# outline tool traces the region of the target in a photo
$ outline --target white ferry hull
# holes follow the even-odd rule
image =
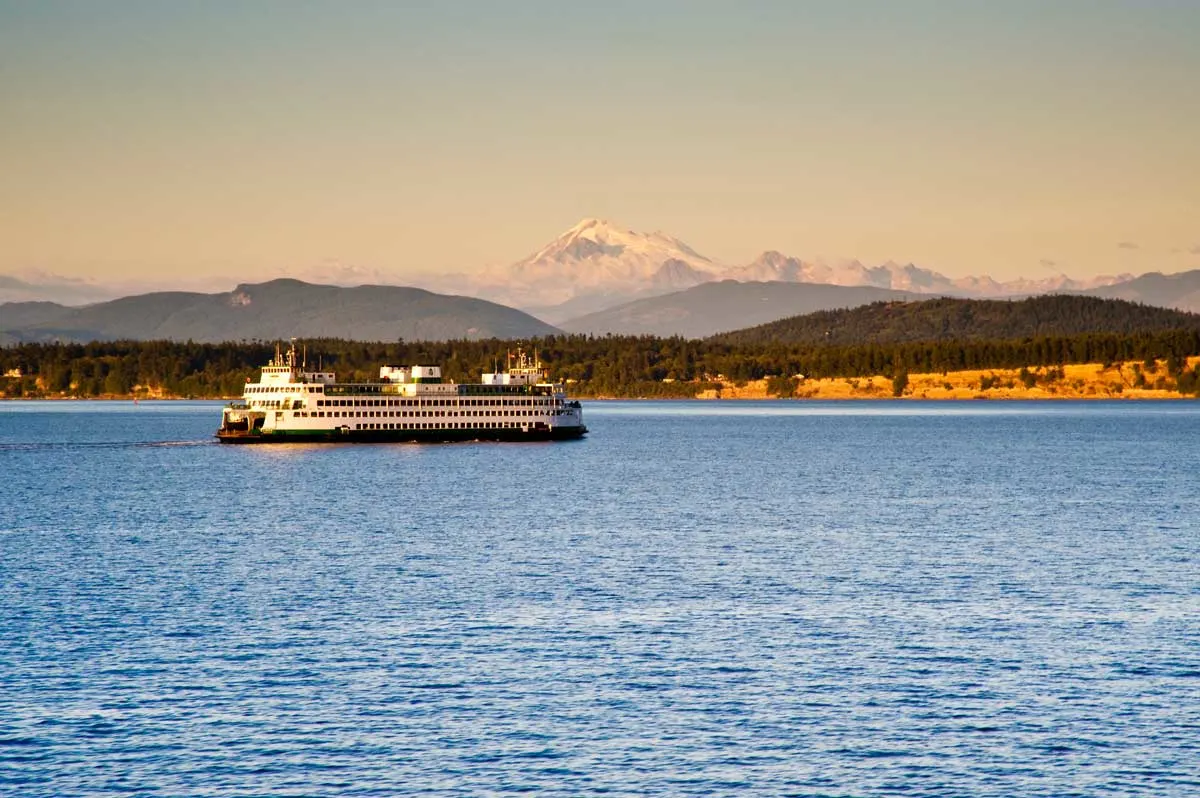
[[[216,436],[221,443],[238,444],[324,443],[383,443],[392,442],[437,443],[494,441],[499,442],[530,442],[570,440],[582,438],[588,431],[585,426],[563,427],[536,426],[527,428],[478,429],[352,429],[347,428],[296,430],[218,431]]]

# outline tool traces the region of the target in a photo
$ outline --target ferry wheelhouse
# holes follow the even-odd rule
[[[439,366],[381,366],[378,383],[339,383],[332,371],[310,370],[298,360],[294,342],[286,353],[277,348],[273,361],[262,369],[258,382],[247,383],[242,400],[226,405],[216,437],[224,443],[311,442],[375,442],[398,441],[439,442],[486,440],[495,441],[537,441],[581,438],[586,433],[580,403],[567,398],[563,384],[547,382],[541,363],[522,352],[509,356],[507,370],[484,374],[480,383],[443,382]]]

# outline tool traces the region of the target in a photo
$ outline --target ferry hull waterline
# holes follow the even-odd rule
[[[225,406],[216,438],[223,443],[365,443],[398,442],[435,443],[481,441],[514,442],[577,440],[586,434],[580,402],[567,399],[562,383],[545,382],[542,364],[518,352],[504,372],[485,373],[480,383],[443,382],[439,366],[382,366],[378,383],[338,383],[333,371],[310,371],[298,360],[294,343],[285,354],[277,350],[274,360],[263,368],[258,382],[247,383],[242,400]]]

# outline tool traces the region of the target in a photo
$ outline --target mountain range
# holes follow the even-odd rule
[[[806,260],[769,250],[747,265],[727,266],[699,253],[682,241],[663,232],[639,233],[604,220],[586,218],[531,255],[511,265],[486,271],[469,281],[471,293],[522,308],[556,325],[626,302],[688,289],[704,283],[725,281],[817,284],[884,289],[914,293],[970,297],[1009,297],[1054,292],[1074,292],[1112,285],[1130,279],[1132,275],[1102,276],[1080,281],[1061,274],[1040,280],[1022,279],[1004,282],[983,275],[953,279],[930,269],[889,261],[872,267],[854,259]]]
[[[701,337],[804,313],[921,296],[1008,298],[1050,293],[1078,293],[1200,312],[1200,272],[1107,276],[1078,281],[1061,275],[1041,280],[998,281],[986,276],[951,278],[930,269],[889,261],[872,267],[857,260],[807,260],[769,250],[747,265],[729,266],[701,254],[682,241],[663,232],[638,233],[595,218],[583,220],[519,262],[470,275],[448,275],[419,289],[384,285],[348,287],[317,285],[286,279],[240,286],[232,292],[158,291],[101,302],[115,288],[62,278],[20,279],[0,274],[0,321],[0,341],[164,336],[205,340],[325,335],[351,338],[522,337],[562,330],[591,333],[639,333]],[[369,272],[340,266],[338,273],[348,280],[360,279]],[[235,297],[251,297],[251,303],[239,309]],[[54,296],[56,303],[31,301]]]

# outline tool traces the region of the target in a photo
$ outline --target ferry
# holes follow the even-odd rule
[[[225,406],[216,438],[222,443],[531,441],[578,439],[586,434],[580,402],[567,399],[563,384],[545,381],[546,373],[536,357],[530,358],[522,351],[509,356],[506,370],[483,374],[481,383],[444,382],[438,365],[381,366],[377,383],[338,383],[334,371],[310,370],[297,356],[294,340],[286,353],[277,346],[274,359],[262,369],[258,382],[247,382],[242,399]]]

